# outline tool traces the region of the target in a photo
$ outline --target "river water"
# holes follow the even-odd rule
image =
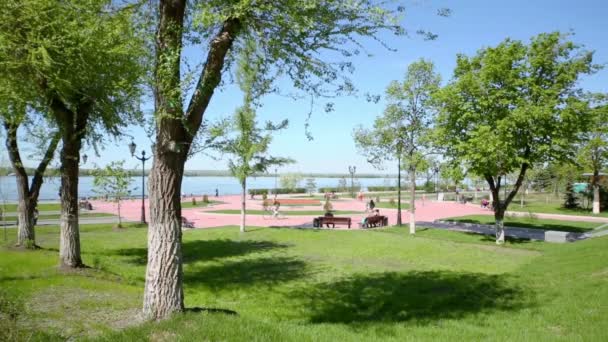
[[[220,195],[235,194],[240,194],[240,186],[234,177],[184,177],[182,184],[182,193],[187,194],[204,195],[202,194],[214,195],[217,188]],[[56,177],[46,177],[40,192],[39,200],[44,201],[51,201],[60,199],[58,195],[60,182],[60,178]],[[12,202],[17,200],[16,182],[13,176],[0,177],[0,200]],[[397,181],[393,178],[355,178],[355,182],[360,184],[364,189],[368,186],[378,186],[395,185]],[[271,189],[275,187],[275,177],[253,177],[248,179],[247,186],[248,189],[259,188],[264,188]],[[91,197],[100,195],[93,190],[93,177],[79,177],[79,197]],[[316,188],[325,187],[337,187],[341,178],[315,178]],[[141,196],[141,177],[134,177],[131,182],[132,188],[132,196]],[[299,187],[305,187],[306,181],[305,179],[299,183]],[[347,178],[347,185],[350,186],[350,178]]]

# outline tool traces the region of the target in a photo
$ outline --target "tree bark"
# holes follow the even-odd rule
[[[59,128],[62,144],[60,156],[61,165],[60,169],[61,177],[60,195],[61,207],[60,232],[60,267],[73,268],[84,267],[80,253],[79,223],[78,187],[80,151],[85,134],[89,116],[93,103],[89,98],[82,98],[78,103],[75,110],[70,109],[58,96],[50,96],[50,107]]]
[[[62,267],[75,268],[84,266],[81,258],[80,249],[79,226],[78,219],[79,215],[78,196],[78,179],[80,154],[80,141],[74,141],[69,137],[63,136],[63,146],[61,152],[61,182],[60,195],[61,201],[60,244],[60,262]]]
[[[174,312],[184,311],[182,283],[183,279],[182,268],[182,258],[181,203],[180,199],[184,160],[182,156],[175,153],[163,152],[159,151],[157,146],[156,155],[164,154],[165,158],[155,158],[150,175],[149,189],[150,207],[150,216],[148,234],[148,252],[145,289],[144,293],[143,312],[145,316],[151,319],[165,318]]]
[[[415,214],[416,208],[415,204],[416,186],[416,175],[415,168],[411,167],[410,170],[411,195],[410,204],[410,214],[409,231],[412,236],[416,233],[415,220]]]
[[[148,260],[143,305],[143,315],[150,319],[163,319],[175,312],[183,311],[184,305],[182,283],[181,222],[181,205],[180,198],[184,164],[193,139],[201,125],[204,113],[213,94],[220,81],[225,58],[232,45],[240,26],[238,19],[227,19],[211,42],[207,58],[186,112],[182,110],[180,70],[183,30],[186,4],[186,0],[160,0],[159,5],[159,22],[156,33],[155,98],[155,111],[157,131],[153,165],[149,178],[150,220],[148,231]]]
[[[397,226],[401,226],[402,225],[401,200],[401,154],[399,151],[398,156],[398,183],[397,187],[398,191],[398,200],[397,198],[398,203],[397,222],[396,221]]]
[[[246,209],[246,179],[241,182],[242,191],[241,198],[241,217],[240,228],[240,232],[243,233],[245,232]]]

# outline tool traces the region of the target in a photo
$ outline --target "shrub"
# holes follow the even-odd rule
[[[208,204],[209,202],[209,200],[208,195],[204,194],[206,195],[203,195],[202,200],[203,203]]]
[[[391,206],[395,206],[395,199],[393,198],[392,197],[389,201],[389,203]]]
[[[197,202],[195,197],[192,197],[192,205],[195,206],[197,205]]]
[[[323,206],[324,211],[327,213],[331,212],[333,209],[333,205],[331,203],[330,198],[326,199],[325,204]]]
[[[569,209],[574,209],[579,207],[578,199],[574,191],[572,182],[570,181],[569,180],[566,186],[565,200],[563,206],[563,207]]]

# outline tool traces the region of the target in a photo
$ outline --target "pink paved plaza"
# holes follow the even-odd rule
[[[194,223],[195,228],[204,228],[239,225],[240,221],[240,214],[219,214],[210,211],[240,209],[240,195],[234,195],[217,197],[212,200],[221,202],[207,207],[182,209],[182,216]],[[467,205],[451,202],[437,202],[428,200],[423,202],[417,200],[416,221],[429,222],[444,218],[467,215],[492,215],[491,211],[472,204]],[[277,227],[312,227],[313,218],[319,215],[301,216],[285,215],[279,218],[273,218],[266,215],[247,215],[247,226]],[[364,213],[366,205],[365,201],[361,201],[349,199],[332,200],[333,210],[344,211],[357,211],[362,213],[338,215],[352,217],[352,228],[358,229],[358,224],[366,214]],[[141,200],[127,200],[122,202],[121,213],[123,218],[134,221],[139,221],[141,216]],[[322,204],[316,206],[284,206],[280,208],[280,214],[286,214],[290,211],[322,211]],[[92,201],[95,211],[112,213],[116,213],[116,204],[102,201]],[[390,225],[396,224],[397,210],[380,208],[380,214],[388,216]],[[262,210],[262,199],[248,199],[246,205],[249,210]],[[409,211],[403,209],[402,214],[403,223],[407,223],[409,219]],[[145,204],[146,212],[146,218],[148,218],[148,204],[147,199]],[[191,201],[189,197],[182,201]],[[202,200],[198,196],[197,201]],[[347,228],[341,226],[335,228]]]

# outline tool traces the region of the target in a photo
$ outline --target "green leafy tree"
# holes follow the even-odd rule
[[[294,189],[298,187],[304,176],[300,173],[287,173],[282,175],[281,174],[279,181],[281,188]]]
[[[357,147],[362,154],[368,157],[368,161],[376,167],[381,166],[383,161],[397,158],[398,174],[397,188],[398,192],[397,204],[398,210],[397,225],[402,225],[401,210],[401,169],[404,164],[409,171],[411,192],[410,207],[410,234],[415,234],[415,201],[416,173],[427,169],[426,156],[430,151],[430,133],[433,123],[435,110],[431,102],[433,93],[439,89],[440,77],[434,70],[434,66],[432,62],[422,59],[409,65],[403,82],[393,81],[389,84],[386,93],[388,103],[383,115],[377,118],[372,129],[358,128],[353,134]]]
[[[87,141],[93,145],[101,139],[105,133],[118,134],[121,128],[131,123],[137,118],[143,72],[144,44],[133,24],[133,11],[131,7],[117,8],[113,1],[105,0],[94,0],[80,1],[25,0],[4,2],[0,9],[0,61],[1,74],[17,78],[30,89],[26,94],[27,99],[32,91],[44,106],[59,132],[61,141],[60,161],[61,165],[61,209],[60,262],[63,267],[82,267],[78,221],[78,178],[81,146]],[[10,95],[19,98],[24,87],[20,87]]]
[[[315,192],[317,188],[317,186],[314,178],[307,178],[306,181],[306,188],[309,194],[310,195],[312,196]]]
[[[112,198],[112,200],[116,202],[118,214],[118,228],[122,228],[121,213],[121,203],[122,199],[131,195],[130,182],[131,184],[132,177],[129,171],[124,169],[124,161],[114,161],[102,168],[95,169],[93,172],[94,177],[93,181],[94,191],[106,197]]]
[[[565,193],[565,197],[563,207],[567,209],[574,209],[579,208],[579,202],[573,187],[573,183],[571,180],[567,182]]]
[[[246,184],[247,178],[257,173],[266,173],[270,167],[285,165],[294,161],[289,159],[269,156],[268,151],[272,138],[272,133],[287,127],[288,121],[286,120],[277,125],[267,122],[264,128],[258,127],[256,120],[256,112],[253,106],[254,95],[260,86],[259,66],[254,58],[256,48],[253,41],[249,41],[239,62],[239,85],[244,94],[244,105],[236,110],[233,121],[233,131],[236,135],[228,138],[220,145],[220,152],[230,155],[229,168],[233,176],[237,178],[242,188],[241,199],[241,216],[240,231],[245,233],[246,207]]]
[[[587,111],[591,118],[591,123],[589,130],[583,131],[582,143],[578,157],[579,164],[592,172],[591,183],[593,194],[593,205],[592,210],[594,214],[600,214],[600,172],[605,168],[608,163],[608,95],[604,94],[593,94],[589,100],[589,106]]]
[[[35,212],[41,187],[44,181],[44,174],[49,164],[53,159],[60,140],[59,130],[51,128],[49,123],[42,115],[26,114],[28,104],[21,101],[11,101],[10,105],[5,103],[0,110],[0,120],[4,127],[6,135],[5,143],[17,185],[18,205],[18,215],[17,246],[28,248],[37,248],[35,240]],[[42,157],[33,173],[31,182],[26,168],[22,159],[18,136],[18,128],[26,128],[28,136],[35,136],[32,131],[35,124],[45,128],[45,135],[36,139],[31,139],[35,145],[42,147]]]
[[[260,74],[271,90],[274,79],[280,76],[289,78],[296,89],[314,97],[351,93],[354,87],[346,76],[353,66],[351,59],[360,54],[361,39],[378,38],[381,32],[386,31],[401,35],[406,33],[399,23],[399,17],[404,8],[370,0],[347,2],[334,0],[324,1],[273,1],[260,3],[247,0],[219,1],[158,0],[156,18],[154,87],[156,138],[155,161],[150,174],[150,218],[148,248],[157,252],[148,254],[143,310],[146,317],[159,319],[184,309],[182,282],[181,232],[180,223],[181,208],[179,198],[184,167],[193,138],[197,135],[211,99],[226,73],[231,72],[231,64],[248,39],[256,40],[263,64]],[[184,44],[193,44],[198,50],[201,46],[202,66],[196,74],[188,76],[195,80],[189,99],[184,98],[182,71]],[[433,38],[432,34],[422,32],[429,38]],[[439,11],[440,16],[450,11]]]
[[[567,161],[573,157],[573,148],[579,139],[579,131],[585,128],[587,120],[578,97],[577,83],[581,75],[593,72],[592,53],[584,51],[558,32],[541,34],[533,38],[529,44],[507,39],[495,47],[482,49],[475,56],[469,57],[459,54],[453,80],[442,91],[438,99],[442,106],[439,122],[438,141],[444,147],[447,157],[462,163],[470,173],[483,176],[489,185],[492,195],[496,228],[496,243],[504,243],[504,213],[519,189],[529,168],[533,165],[554,160]],[[511,190],[503,199],[500,195],[502,177],[515,171],[517,176]]]

